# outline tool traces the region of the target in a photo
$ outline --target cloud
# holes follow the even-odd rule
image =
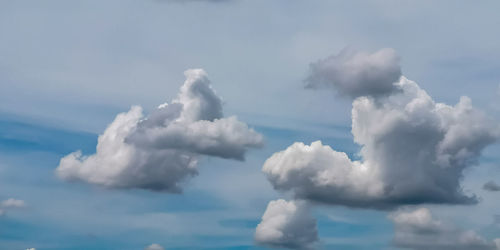
[[[489,191],[495,192],[496,191],[500,191],[500,185],[493,181],[488,181],[488,182],[484,184],[483,189]]]
[[[2,216],[6,214],[8,210],[16,209],[25,207],[26,204],[25,201],[12,198],[10,198],[1,202],[0,203],[0,216]]]
[[[186,80],[180,90],[178,97],[170,103],[166,103],[161,105],[147,117],[143,115],[141,107],[133,106],[128,112],[118,114],[114,120],[99,137],[95,155],[83,156],[80,151],[74,152],[62,158],[56,172],[59,177],[66,180],[78,180],[113,188],[139,188],[159,191],[174,192],[182,192],[181,184],[189,178],[198,174],[197,165],[199,157],[203,155],[242,160],[246,151],[250,148],[257,148],[261,146],[264,138],[235,117],[223,118],[222,102],[210,85],[206,72],[200,69],[185,71]]]
[[[161,245],[157,244],[153,244],[149,245],[149,246],[144,249],[146,250],[164,250],[164,249]]]
[[[310,215],[308,206],[305,201],[299,201],[295,200],[291,201],[286,201],[282,199],[269,202],[269,203],[261,221],[256,228],[255,239],[259,244],[271,247],[298,249],[310,249],[318,239],[315,219]]]
[[[493,215],[493,224],[496,225],[500,225],[500,215],[496,214],[497,215]]]
[[[452,225],[447,224],[437,219],[433,218],[429,210],[425,208],[421,208],[413,211],[400,211],[390,214],[389,217],[394,223],[395,227],[395,234],[393,242],[396,246],[407,249],[422,250],[442,250],[446,249],[461,250],[489,250],[500,249],[500,239],[497,239],[492,242],[486,240],[473,231],[469,230],[464,230]]]
[[[311,200],[317,202],[355,207],[385,209],[401,205],[426,203],[467,204],[478,202],[475,196],[465,194],[460,184],[464,169],[475,164],[482,150],[487,146],[497,141],[500,134],[499,126],[473,107],[468,97],[461,97],[457,105],[451,106],[433,101],[431,97],[414,82],[402,77],[395,85],[400,90],[385,96],[360,96],[353,101],[352,114],[352,132],[355,142],[362,146],[359,156],[361,160],[351,160],[345,153],[336,151],[318,141],[309,146],[299,142],[293,144],[285,150],[274,154],[263,164],[263,171],[275,189],[292,192],[296,198]]]
[[[25,206],[25,202],[23,200],[13,199],[15,198],[10,198],[1,202],[1,207],[6,208],[20,208]]]
[[[398,86],[393,84],[398,81],[401,74],[401,69],[399,63],[399,58],[393,49],[383,49],[371,54],[362,52],[357,52],[346,49],[337,54],[310,64],[309,74],[305,81],[308,88],[332,87],[337,90],[338,94],[355,98],[361,96],[371,96],[375,97],[390,94],[398,90]]]

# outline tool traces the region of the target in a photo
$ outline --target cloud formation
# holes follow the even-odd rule
[[[310,215],[308,206],[305,201],[299,201],[295,200],[291,201],[286,201],[282,199],[269,202],[269,203],[261,221],[256,228],[255,239],[259,244],[271,247],[298,249],[311,249],[318,239],[316,225],[316,220]]]
[[[1,207],[6,208],[18,208],[23,207],[25,206],[25,202],[23,200],[13,199],[15,198],[10,198],[1,202]]]
[[[223,118],[222,102],[210,85],[206,72],[200,69],[185,71],[186,80],[181,88],[177,98],[170,103],[162,104],[148,116],[144,117],[141,106],[133,106],[128,112],[118,114],[114,120],[99,137],[95,155],[85,156],[79,151],[70,154],[62,158],[56,172],[59,177],[66,180],[77,180],[112,188],[138,188],[169,192],[181,192],[181,183],[187,179],[197,174],[197,166],[198,158],[203,155],[240,160],[244,160],[245,152],[250,148],[256,148],[261,146],[264,138],[235,117]]]
[[[358,52],[346,49],[342,51],[337,55],[334,55],[310,64],[309,74],[305,81],[308,88],[332,87],[341,95],[347,96],[354,98],[361,96],[369,96],[376,97],[390,94],[398,90],[398,86],[393,84],[398,81],[401,74],[401,69],[399,63],[399,58],[394,50],[388,48],[372,53]]]
[[[326,203],[356,207],[387,208],[405,204],[437,203],[460,204],[476,203],[476,198],[463,192],[460,183],[464,169],[475,164],[483,148],[495,142],[499,136],[499,127],[481,112],[473,108],[469,98],[463,96],[455,106],[434,102],[431,97],[414,82],[402,77],[396,85],[401,90],[385,97],[375,99],[368,96],[359,97],[353,101],[352,116],[352,132],[356,143],[362,145],[360,161],[352,161],[345,153],[336,151],[318,141],[309,146],[297,142],[285,150],[274,154],[263,164],[263,171],[276,189],[293,192],[296,197]]]
[[[421,250],[485,250],[491,250],[500,249],[500,239],[496,239],[492,242],[488,241],[480,236],[474,231],[461,229],[453,225],[447,224],[437,219],[433,218],[429,210],[425,208],[421,208],[413,211],[398,211],[388,216],[394,222],[395,228],[395,234],[393,242],[397,247],[401,247],[406,249]]]
[[[157,244],[152,244],[148,246],[143,250],[164,250],[164,249],[161,245]]]
[[[497,192],[495,191],[500,191],[500,185],[493,181],[489,181],[483,185],[483,189],[488,191]]]
[[[16,209],[21,208],[26,206],[25,201],[12,198],[8,198],[10,199],[5,200],[0,203],[0,216],[4,215],[6,214],[8,210]]]

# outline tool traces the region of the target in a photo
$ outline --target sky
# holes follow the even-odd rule
[[[500,51],[499,14],[500,2],[387,0],[383,1],[218,0],[22,1],[0,1],[0,248],[5,250],[30,249],[357,249],[500,249],[500,159],[498,155],[500,132]]]

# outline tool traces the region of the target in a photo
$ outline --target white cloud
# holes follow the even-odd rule
[[[144,249],[147,250],[164,250],[164,249],[161,245],[157,244],[152,244],[148,246]]]
[[[1,202],[0,203],[0,216],[2,216],[6,214],[8,210],[16,209],[20,208],[25,207],[26,204],[25,201],[12,198],[8,198],[10,199],[4,200]]]
[[[282,199],[269,202],[269,203],[260,223],[259,224],[256,229],[255,240],[260,244],[272,247],[299,249],[308,249],[313,247],[313,245],[318,239],[315,219],[310,215],[309,210],[305,201],[286,201]]]
[[[500,249],[500,239],[496,239],[492,242],[488,241],[480,236],[474,231],[461,229],[453,225],[447,224],[437,219],[433,218],[429,210],[425,208],[421,208],[413,211],[400,211],[390,214],[389,217],[394,223],[395,227],[395,234],[393,242],[396,246],[407,249],[422,250],[441,250],[445,249],[468,250],[489,250]]]
[[[13,199],[15,198],[10,198],[1,202],[1,207],[6,208],[20,208],[25,206],[25,202],[23,200]]]
[[[397,86],[393,84],[398,81],[401,75],[401,71],[399,63],[399,58],[393,49],[383,49],[371,54],[362,52],[357,52],[345,49],[338,54],[318,61],[310,65],[310,71],[309,75],[306,79],[307,87],[313,88],[326,87],[334,87],[339,94],[349,96],[353,98],[361,96],[383,96],[397,91]]]
[[[180,184],[189,178],[197,174],[197,163],[200,155],[205,155],[242,160],[247,149],[261,146],[263,142],[262,136],[234,117],[223,118],[222,107],[222,102],[210,85],[207,75],[202,69],[185,71],[186,79],[177,98],[170,103],[161,104],[150,116],[144,117],[141,108],[137,106],[132,107],[128,112],[119,114],[98,139],[96,154],[84,157],[79,151],[70,154],[62,158],[56,171],[58,176],[66,180],[79,180],[114,188],[139,188],[171,192],[181,192]]]
[[[476,164],[483,149],[489,145],[496,142],[500,136],[500,126],[471,105],[471,100],[467,97],[461,97],[459,102],[454,106],[436,102],[414,82],[401,76],[397,57],[393,50],[382,50],[371,55],[363,53],[351,54],[345,52],[311,65],[311,76],[307,79],[309,87],[332,86],[341,94],[352,97],[352,132],[355,142],[362,146],[358,155],[360,160],[352,160],[346,153],[336,151],[318,141],[308,145],[298,141],[281,152],[274,153],[264,164],[262,170],[276,190],[290,192],[295,198],[319,203],[361,208],[390,209],[405,205],[429,203],[440,204],[469,204],[478,202],[476,196],[464,192],[461,183],[465,169]],[[500,245],[500,241],[486,242],[474,233],[454,230],[459,233],[458,244],[451,245],[452,238],[444,239],[451,248],[414,248],[417,249],[476,249],[493,249],[494,244]],[[418,224],[420,220],[426,226],[436,226],[443,235],[447,234],[446,228],[441,228],[439,222],[426,220],[425,211],[422,220],[415,219]],[[405,218],[401,215],[398,219]]]
[[[401,91],[395,92],[388,96],[376,98],[363,96],[353,100],[352,117],[352,132],[356,143],[362,145],[360,161],[353,161],[344,153],[336,151],[318,141],[309,146],[297,142],[285,150],[274,154],[263,164],[263,170],[274,187],[279,190],[292,191],[296,197],[320,202],[357,207],[385,208],[405,204],[435,203],[466,204],[476,202],[476,197],[464,194],[460,184],[464,169],[475,164],[483,148],[495,142],[499,136],[499,127],[481,112],[473,108],[469,98],[463,96],[455,106],[434,102],[431,97],[414,82],[402,77],[396,84]]]

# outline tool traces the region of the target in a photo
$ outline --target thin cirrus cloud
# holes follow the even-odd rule
[[[312,249],[318,238],[315,219],[310,214],[308,204],[304,201],[293,200],[291,201],[286,201],[282,199],[269,202],[266,210],[262,217],[262,221],[257,226],[255,235],[255,239],[258,244],[278,248],[305,249]]]
[[[465,230],[453,225],[434,218],[431,213],[427,208],[420,208],[413,211],[397,211],[389,215],[389,219],[393,221],[395,229],[395,233],[393,241],[394,245],[405,249],[422,250],[444,250],[448,249],[459,250],[493,250],[500,249],[500,239],[489,241],[485,239],[472,230]]]
[[[177,98],[170,103],[162,104],[148,116],[144,117],[141,106],[134,106],[127,112],[118,114],[115,119],[106,129],[103,134],[99,136],[95,154],[84,157],[80,151],[74,152],[62,158],[56,172],[59,177],[65,180],[77,180],[99,185],[110,188],[138,188],[159,191],[177,193],[182,191],[182,183],[198,173],[197,166],[199,157],[204,155],[239,160],[244,160],[245,153],[248,149],[262,147],[264,137],[234,117],[223,118],[222,102],[211,86],[206,72],[201,69],[194,69],[185,71],[186,80],[181,88]]]
[[[355,98],[352,104],[352,132],[355,142],[363,147],[359,153],[361,160],[351,160],[345,153],[336,151],[318,141],[308,146],[298,141],[283,151],[274,154],[263,164],[263,171],[275,189],[292,192],[296,198],[335,205],[364,208],[387,209],[403,205],[428,203],[443,204],[469,204],[478,202],[475,196],[464,193],[460,184],[465,169],[475,164],[483,149],[498,140],[500,133],[499,126],[480,111],[472,107],[471,100],[467,97],[461,97],[459,102],[453,106],[436,102],[422,89],[416,83],[398,75],[400,71],[397,58],[392,50],[385,49],[374,53],[355,53],[353,57],[338,56],[316,73],[325,76],[309,76],[310,79],[322,78],[325,84],[330,84],[340,92]]]

